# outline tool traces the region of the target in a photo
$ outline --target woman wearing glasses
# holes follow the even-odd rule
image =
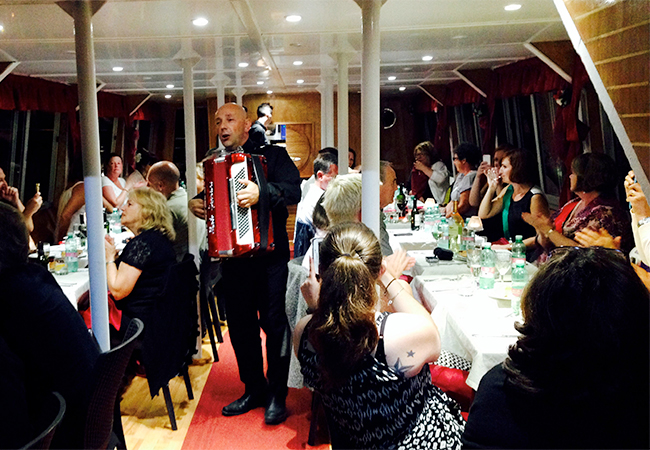
[[[615,237],[622,250],[629,251],[632,245],[632,241],[629,217],[612,194],[616,184],[616,165],[612,159],[605,154],[585,153],[574,158],[571,166],[572,172],[570,176],[570,189],[578,196],[568,202],[550,217],[543,214],[522,214],[523,219],[537,230],[537,241],[545,250],[549,251],[556,247],[580,245],[575,239],[576,233],[584,229],[598,230],[603,228]],[[546,257],[542,256],[540,262]]]
[[[554,251],[550,259],[535,275],[522,296],[523,323],[515,325],[521,336],[511,349],[505,362],[494,367],[481,380],[463,435],[463,448],[648,448],[649,399],[648,364],[650,357],[648,323],[649,305],[648,292],[621,251],[601,248],[562,247]]]
[[[462,143],[455,148],[453,152],[453,161],[457,174],[450,195],[450,201],[447,205],[445,212],[446,217],[450,217],[453,211],[453,201],[458,201],[458,212],[465,218],[476,214],[478,208],[471,206],[469,200],[470,192],[477,173],[476,170],[481,160],[481,151],[476,145],[469,143]]]

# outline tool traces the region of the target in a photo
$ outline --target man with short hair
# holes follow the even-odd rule
[[[284,148],[269,145],[256,148],[252,153],[264,155],[267,161],[268,193],[261,192],[257,184],[249,180],[240,181],[247,186],[236,194],[239,207],[248,208],[258,205],[261,195],[267,195],[271,209],[275,247],[273,251],[251,257],[221,259],[222,276],[216,285],[217,296],[225,300],[229,331],[239,370],[240,379],[245,385],[245,394],[222,409],[223,416],[233,416],[246,413],[255,408],[266,406],[265,423],[271,425],[279,424],[287,418],[286,397],[291,345],[289,324],[285,310],[286,283],[288,275],[289,247],[286,225],[288,216],[287,205],[296,204],[300,198],[300,176],[297,168]],[[250,122],[241,106],[229,102],[218,109],[216,116],[216,130],[226,153],[241,152],[242,146],[248,139]],[[189,202],[190,211],[199,218],[205,218],[205,206],[203,198],[197,196]],[[260,334],[260,325],[266,335],[266,345],[268,386],[264,371]]]
[[[160,161],[151,166],[147,175],[147,183],[153,189],[163,194],[167,200],[167,204],[171,211],[176,238],[173,243],[173,247],[176,255],[177,261],[181,262],[188,251],[188,222],[187,193],[185,189],[180,186],[180,171],[174,163],[167,161]]]
[[[40,208],[43,202],[40,192],[36,192],[34,196],[24,206],[19,197],[19,192],[17,188],[9,186],[7,182],[4,170],[0,167],[0,201],[1,201],[12,206],[22,213],[29,232],[31,233],[34,229],[34,225],[32,217]]]
[[[269,141],[266,135],[267,127],[266,127],[271,121],[273,108],[270,104],[265,102],[259,105],[257,109],[257,119],[250,127],[248,140],[243,147],[248,152],[264,145],[269,145]]]
[[[296,219],[294,235],[294,257],[296,258],[304,255],[309,247],[311,239],[315,236],[315,231],[312,218],[315,206],[327,188],[330,181],[336,177],[338,173],[338,167],[336,157],[331,153],[322,153],[314,160],[313,169],[315,181],[307,194],[298,205],[296,215]]]
[[[389,242],[389,236],[386,229],[385,218],[383,210],[386,206],[393,202],[394,193],[397,188],[397,179],[395,170],[393,168],[391,163],[386,161],[380,161],[380,242],[383,256],[390,256],[393,252]]]

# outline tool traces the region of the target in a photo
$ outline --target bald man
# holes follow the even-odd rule
[[[286,224],[288,216],[287,206],[298,203],[300,199],[300,174],[285,148],[271,145],[254,148],[250,153],[264,155],[267,160],[268,193],[261,194],[257,184],[246,179],[243,183],[247,186],[238,192],[237,199],[239,206],[246,208],[255,206],[260,201],[260,195],[267,195],[271,208],[275,249],[270,252],[248,258],[232,258],[222,259],[222,276],[216,285],[217,298],[225,300],[227,318],[231,340],[237,361],[240,379],[245,385],[244,395],[222,409],[223,416],[233,416],[243,414],[255,408],[265,407],[265,423],[269,425],[279,424],[287,418],[286,399],[291,344],[289,326],[285,310],[285,299],[288,270],[287,264],[290,257]],[[249,139],[250,122],[243,108],[233,103],[228,103],[219,108],[216,115],[216,127],[219,138],[227,153],[242,152],[242,147]],[[197,217],[205,218],[204,199],[197,196],[190,203],[190,209]],[[260,325],[266,335],[266,350],[268,369],[265,377],[260,336]],[[217,152],[212,149],[209,154]]]
[[[163,194],[167,200],[167,204],[171,210],[174,229],[176,233],[176,238],[173,245],[177,260],[181,262],[183,258],[188,252],[188,223],[187,192],[179,185],[180,177],[180,172],[176,165],[168,161],[161,161],[152,165],[147,174],[147,183],[153,189]]]

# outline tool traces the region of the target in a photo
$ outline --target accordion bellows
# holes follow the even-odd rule
[[[264,156],[241,153],[219,154],[204,162],[205,183],[206,221],[208,241],[208,252],[211,257],[244,257],[272,250],[274,246],[271,216],[269,202],[269,195],[266,180],[266,160]],[[260,201],[251,208],[243,208],[237,205],[237,193],[246,187],[238,181],[246,179],[251,180],[258,185],[260,192]]]

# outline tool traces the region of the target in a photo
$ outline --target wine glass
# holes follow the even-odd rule
[[[470,269],[476,284],[478,285],[478,281],[481,270],[481,265],[480,261],[481,253],[481,249],[476,247],[468,247],[466,251],[467,255],[467,264]]]
[[[495,250],[495,264],[496,268],[500,275],[501,281],[505,283],[504,277],[506,273],[507,273],[511,266],[511,252],[507,250]]]

